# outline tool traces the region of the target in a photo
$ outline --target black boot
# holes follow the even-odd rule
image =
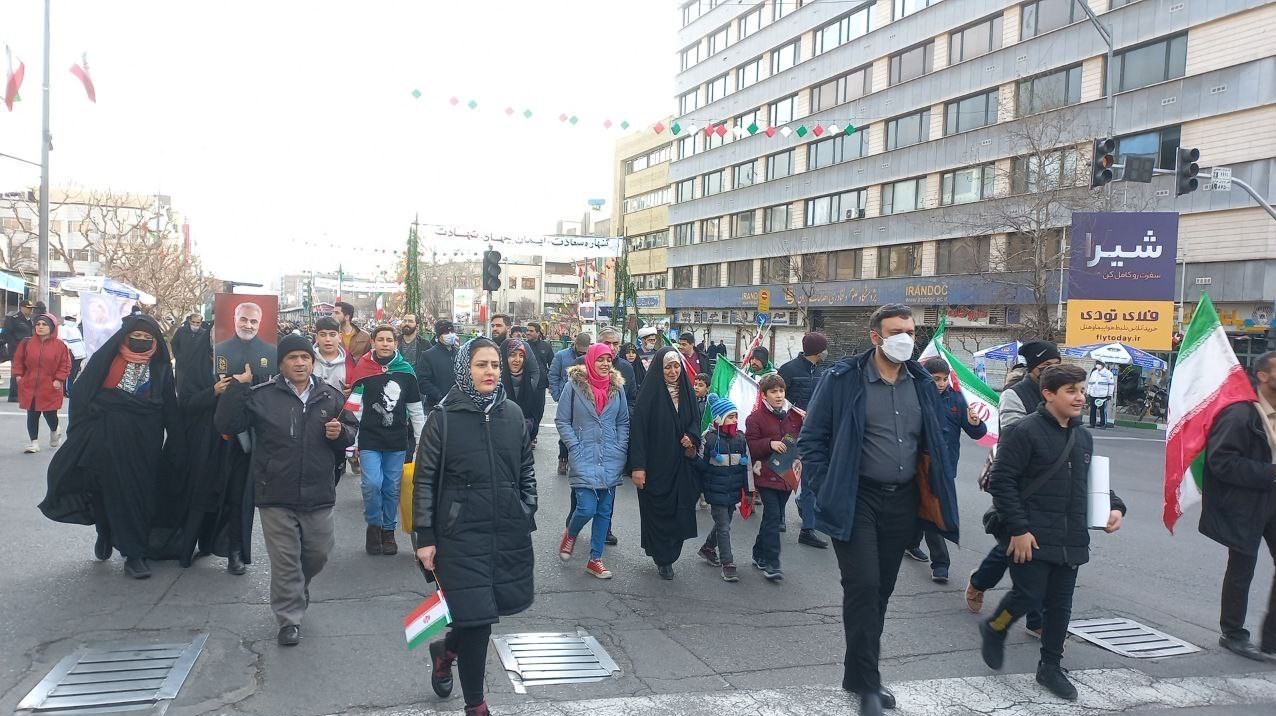
[[[97,560],[102,561],[110,560],[113,551],[110,532],[99,528],[94,547],[94,555]]]
[[[227,564],[227,572],[232,575],[243,575],[246,571],[245,564],[242,557],[242,553],[236,549],[229,552]]]
[[[429,643],[429,651],[432,665],[431,676],[431,685],[436,695],[442,698],[448,697],[452,692],[454,683],[452,669],[453,664],[456,658],[456,654],[448,651],[444,640],[440,640]]]
[[[126,557],[124,568],[125,575],[135,579],[148,579],[151,575],[151,571],[148,565],[144,559],[133,557]]]
[[[798,543],[817,548],[823,549],[828,547],[829,543],[825,540],[817,535],[814,530],[806,529],[802,529],[799,534]]]
[[[368,555],[383,555],[382,531],[380,526],[368,525],[366,531],[366,537],[365,549]]]
[[[1066,672],[1059,664],[1047,664],[1039,662],[1036,675],[1036,681],[1043,686],[1053,694],[1067,701],[1077,701],[1078,693],[1075,687],[1066,676]]]
[[[880,692],[866,692],[861,695],[860,716],[883,716],[883,704]]]

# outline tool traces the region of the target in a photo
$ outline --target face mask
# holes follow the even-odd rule
[[[454,347],[459,344],[459,337],[455,334],[445,334],[441,339],[442,343],[446,346]]]
[[[911,358],[915,347],[913,336],[905,333],[897,334],[885,339],[881,347],[888,359],[895,363],[902,363]]]
[[[129,350],[134,353],[144,353],[150,350],[154,345],[154,340],[149,338],[144,339],[132,338],[127,338],[127,346]]]

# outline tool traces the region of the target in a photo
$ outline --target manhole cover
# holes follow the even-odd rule
[[[1072,621],[1069,625],[1069,632],[1079,637],[1118,654],[1134,658],[1150,658],[1182,655],[1200,651],[1199,647],[1126,618],[1102,618]]]
[[[200,634],[190,643],[156,644],[132,642],[107,643],[83,648],[61,660],[31,692],[26,695],[18,706],[18,711],[46,715],[141,711],[150,709],[157,703],[175,698],[208,638],[208,634]]]
[[[517,693],[526,693],[525,687],[530,686],[594,682],[619,674],[619,667],[594,637],[582,631],[576,633],[530,633],[493,636],[492,640]]]

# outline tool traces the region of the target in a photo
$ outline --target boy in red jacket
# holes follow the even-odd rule
[[[780,531],[787,503],[797,485],[793,470],[786,470],[783,475],[777,473],[769,463],[773,455],[784,455],[795,450],[795,442],[802,427],[804,414],[785,399],[786,387],[784,380],[777,374],[768,374],[759,381],[759,389],[763,394],[763,405],[746,419],[746,436],[757,489],[763,504],[762,522],[753,549],[753,564],[768,580],[777,581],[784,579],[780,564]]]

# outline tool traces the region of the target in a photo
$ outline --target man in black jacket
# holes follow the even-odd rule
[[[323,568],[334,545],[335,468],[347,448],[354,443],[357,426],[354,416],[343,410],[344,394],[325,381],[313,377],[314,354],[312,345],[300,335],[288,335],[279,342],[277,360],[281,373],[272,380],[250,389],[253,369],[249,366],[231,382],[218,404],[213,422],[220,433],[235,435],[250,429],[253,448],[249,472],[271,566],[271,606],[280,627],[277,640],[281,646],[294,646],[299,642],[301,621],[309,602],[309,583]]]
[[[427,408],[437,405],[455,384],[454,360],[460,342],[451,320],[441,319],[435,322],[436,344],[422,354],[418,370],[419,386]]]
[[[778,373],[784,380],[786,388],[786,398],[796,407],[802,411],[806,410],[816,387],[826,368],[823,362],[828,353],[828,338],[821,332],[811,332],[804,335],[802,341],[803,350],[797,356],[780,367]],[[796,501],[802,521],[798,542],[815,548],[827,548],[828,542],[817,535],[814,530],[814,493],[802,486]]]
[[[553,359],[555,349],[545,338],[544,330],[541,324],[537,322],[529,322],[527,328],[527,341],[533,352],[541,364],[541,390],[548,389],[548,381],[549,367]]]
[[[1013,586],[989,619],[980,623],[983,659],[990,668],[1000,669],[1004,661],[1004,642],[1010,625],[1033,609],[1044,613],[1041,656],[1035,679],[1060,699],[1077,700],[1077,692],[1060,667],[1079,566],[1089,561],[1088,500],[1088,476],[1094,441],[1079,419],[1086,405],[1084,369],[1069,364],[1048,367],[1040,376],[1044,403],[1011,431],[1000,436],[1000,447],[990,479],[990,492],[1009,537],[1008,552]],[[1120,529],[1126,507],[1113,492],[1105,531],[1111,533]]]
[[[7,316],[4,324],[3,337],[7,349],[6,354],[10,358],[15,354],[18,344],[24,339],[33,336],[33,328],[32,317],[34,305],[31,301],[27,300],[22,302],[18,311]],[[11,375],[8,397],[8,402],[18,402],[16,378]]]
[[[1246,402],[1233,403],[1219,412],[1209,431],[1205,454],[1200,533],[1229,548],[1221,596],[1220,645],[1241,656],[1258,661],[1276,661],[1276,582],[1271,592],[1258,646],[1253,644],[1245,627],[1248,597],[1261,543],[1265,539],[1270,551],[1276,555],[1276,467],[1272,462],[1272,445],[1276,440],[1276,364],[1276,352],[1267,352],[1256,358],[1252,366],[1258,383],[1258,403]]]

